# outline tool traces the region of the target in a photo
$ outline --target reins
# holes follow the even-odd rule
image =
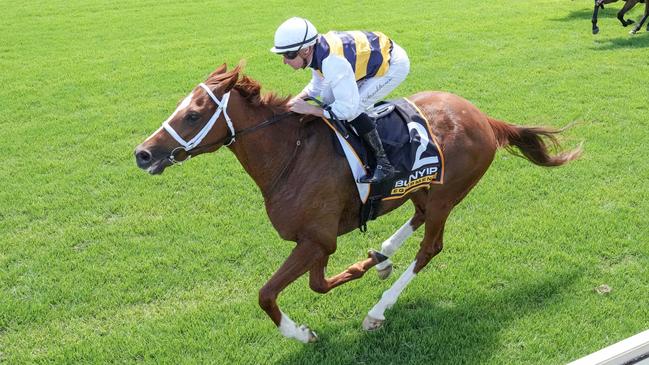
[[[269,126],[278,122],[291,115],[296,114],[290,111],[274,115],[270,118],[265,120],[257,125],[247,128],[240,130],[235,130],[233,136],[229,129],[228,134],[224,137],[215,142],[197,147],[197,148],[192,151],[198,151],[213,147],[221,144],[225,145],[229,145],[233,142],[234,136],[240,136],[248,134]]]

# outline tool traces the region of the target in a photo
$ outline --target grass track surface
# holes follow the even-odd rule
[[[591,1],[548,0],[479,2],[466,0],[442,1],[436,3],[375,1],[356,5],[340,1],[316,4],[312,2],[194,1],[42,1],[5,3],[0,29],[0,136],[3,162],[0,177],[0,364],[57,363],[374,364],[562,364],[649,328],[648,161],[649,124],[647,116],[649,34],[644,31],[631,39],[614,17],[617,3],[600,12],[600,35],[590,35]],[[514,123],[560,127],[574,120],[578,124],[564,135],[566,147],[585,141],[583,159],[561,169],[542,169],[501,151],[482,181],[448,219],[445,248],[404,292],[381,331],[366,334],[359,328],[365,313],[413,259],[423,232],[417,232],[395,257],[397,275],[381,283],[373,272],[324,296],[311,292],[304,277],[285,290],[279,301],[285,313],[319,333],[321,342],[308,346],[284,339],[257,305],[257,292],[294,246],[279,239],[266,217],[260,193],[227,149],[202,157],[152,178],[135,168],[132,148],[159,127],[187,92],[223,62],[247,61],[246,73],[280,94],[297,93],[308,80],[308,72],[295,73],[269,52],[275,27],[293,14],[310,18],[320,31],[357,29],[380,30],[394,38],[410,55],[413,68],[408,79],[392,96],[402,96],[430,88],[461,94],[491,116]],[[406,206],[370,225],[368,234],[352,233],[340,238],[338,251],[330,260],[329,273],[336,273],[361,258],[408,219],[413,208]],[[594,289],[606,283],[613,291],[601,296]],[[638,20],[640,8],[629,15]]]

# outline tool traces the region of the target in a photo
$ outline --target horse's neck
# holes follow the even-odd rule
[[[231,149],[244,168],[259,187],[266,199],[272,193],[274,186],[286,169],[288,165],[295,156],[299,138],[299,126],[298,117],[288,115],[286,118],[257,130],[241,136],[231,145]],[[249,128],[259,124],[272,116],[261,107],[259,110],[249,109],[243,110],[240,117],[245,119],[246,125],[237,129]]]

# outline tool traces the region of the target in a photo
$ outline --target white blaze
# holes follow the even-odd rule
[[[186,108],[190,105],[193,98],[193,92],[192,92],[181,102],[173,113],[167,118],[163,124],[168,122],[172,120],[178,112],[185,109]],[[145,140],[145,142],[147,141],[156,135],[163,128],[162,126],[157,130]]]

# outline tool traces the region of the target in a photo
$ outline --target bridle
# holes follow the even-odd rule
[[[236,141],[235,136],[240,136],[260,129],[277,122],[294,113],[290,111],[275,115],[272,117],[255,126],[235,131],[232,121],[226,110],[230,95],[230,91],[224,94],[221,100],[216,97],[208,86],[201,82],[199,86],[205,90],[210,97],[216,104],[217,108],[212,116],[201,130],[189,141],[185,141],[171,126],[169,122],[173,115],[164,122],[162,127],[181,145],[172,150],[168,158],[171,164],[180,164],[192,157],[190,151],[195,152],[219,145],[229,146]],[[228,134],[216,142],[200,146],[201,141],[207,136],[222,113],[228,128]],[[183,151],[187,154],[186,158],[180,161],[175,159],[175,154],[179,151]]]
[[[216,103],[217,107],[214,113],[205,125],[193,138],[186,142],[173,128],[169,123],[170,118],[163,123],[163,128],[181,145],[172,150],[168,159],[173,164],[179,163],[191,158],[190,151],[199,146],[201,141],[208,135],[219,116],[223,113],[228,129],[232,136],[230,140],[225,146],[229,145],[235,141],[234,137],[235,133],[231,119],[227,113],[227,104],[229,100],[230,92],[225,93],[220,101],[204,83],[200,83],[199,86],[203,88],[208,94],[212,100]],[[175,153],[178,151],[184,151],[188,156],[185,160],[179,161],[175,159]]]

